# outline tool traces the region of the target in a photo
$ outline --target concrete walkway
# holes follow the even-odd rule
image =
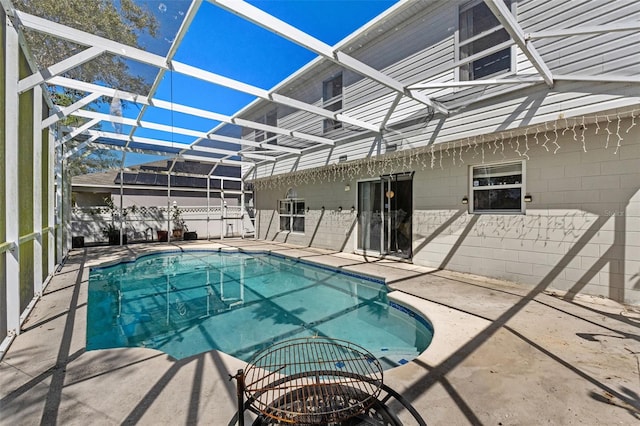
[[[544,282],[534,289],[471,275],[431,270],[408,264],[269,242],[241,240],[226,240],[216,243],[186,242],[179,245],[186,248],[213,248],[234,247],[272,251],[386,278],[395,298],[418,310],[425,310],[435,329],[433,344],[414,362],[384,372],[384,382],[409,400],[429,425],[536,425],[541,424],[640,425],[640,313],[602,298],[566,298],[546,291]],[[229,382],[229,375],[246,364],[215,350],[177,361],[156,350],[137,348],[85,351],[87,292],[89,268],[104,261],[174,246],[154,244],[112,248],[91,248],[73,251],[48,287],[0,365],[0,425],[116,425],[120,424],[169,425],[193,424],[228,425],[236,411],[235,382]],[[405,424],[412,424],[412,418],[400,405],[392,405]]]

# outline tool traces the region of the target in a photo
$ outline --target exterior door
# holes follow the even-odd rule
[[[388,254],[404,258],[411,258],[412,254],[412,179],[413,173],[382,176],[379,180],[358,182],[358,251]]]
[[[383,215],[382,192],[382,183],[379,179],[375,181],[358,182],[358,239],[357,250],[364,252],[382,253],[382,219]]]

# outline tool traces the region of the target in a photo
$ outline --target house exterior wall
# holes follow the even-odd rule
[[[414,148],[432,143],[444,143],[458,139],[551,122],[559,117],[572,118],[605,110],[633,106],[640,101],[640,85],[624,83],[558,80],[551,89],[544,84],[455,89],[447,88],[421,90],[422,94],[446,101],[455,108],[450,117],[436,116],[430,120],[423,105],[404,96],[389,119],[389,125],[414,118],[422,124],[417,131],[400,126],[397,130],[404,134],[388,133],[383,137],[392,141],[398,139]],[[458,22],[458,6],[466,2],[441,2],[416,2],[406,13],[411,12],[403,22],[397,22],[392,26],[383,23],[377,37],[366,36],[362,47],[348,46],[345,51],[374,68],[378,69],[406,85],[430,82],[452,82],[456,80],[456,49],[455,44]],[[637,76],[640,71],[640,57],[634,50],[640,41],[640,34],[636,31],[574,37],[563,37],[534,40],[533,44],[554,74],[591,76],[596,75]],[[377,134],[358,131],[352,126],[322,134],[322,118],[307,112],[298,111],[292,112],[280,107],[278,125],[338,140],[345,137],[353,137],[347,142],[305,151],[301,156],[290,156],[275,163],[258,166],[252,177],[257,178],[335,163],[340,156],[348,155],[349,160],[386,152]],[[517,18],[525,33],[575,25],[586,26],[631,21],[640,17],[640,3],[628,1],[612,2],[600,0],[587,2],[552,2],[518,1],[516,6]],[[396,94],[381,85],[347,70],[342,70],[344,82],[344,113],[373,124],[381,124]],[[322,105],[322,82],[341,70],[338,65],[320,61],[317,65],[282,87],[279,92],[318,106]],[[513,46],[515,68],[513,73],[499,76],[537,76],[535,70],[519,49]],[[279,135],[280,143],[303,147],[306,143]],[[244,114],[251,120],[252,110]]]
[[[615,114],[605,122],[586,124],[584,129],[568,127],[516,137],[508,134],[483,143],[479,139],[443,145],[440,151],[422,150],[415,154],[398,152],[381,166],[374,166],[371,159],[339,171],[336,167],[329,167],[314,174],[291,174],[256,183],[257,231],[258,238],[349,252],[354,252],[357,237],[356,212],[351,212],[351,206],[357,206],[357,181],[376,178],[381,174],[414,171],[413,198],[413,264],[477,274],[518,282],[540,290],[554,290],[603,296],[631,304],[640,304],[640,152],[640,107],[632,117],[615,119]],[[532,196],[532,202],[526,204],[526,214],[473,214],[460,202],[465,195],[471,199],[469,173],[470,165],[497,163],[524,159],[525,169],[524,193]],[[310,210],[305,214],[305,233],[279,232],[278,198],[283,200],[291,187]],[[343,190],[348,183],[351,191]]]
[[[285,186],[272,189],[260,190],[256,203],[257,208],[255,225],[258,238],[300,245],[317,247],[338,250],[353,251],[355,240],[355,229],[356,213],[351,211],[351,207],[356,205],[355,188],[351,187],[350,191],[344,191],[346,182],[326,182],[322,184],[304,184],[294,186],[298,197],[304,199],[305,205],[309,210],[305,215],[305,233],[280,231],[280,217],[278,213],[278,200],[285,199],[289,187]],[[342,207],[342,211],[338,211],[338,207]]]

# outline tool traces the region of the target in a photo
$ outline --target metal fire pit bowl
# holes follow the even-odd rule
[[[383,370],[379,361],[370,353],[363,348],[350,342],[320,337],[312,337],[282,341],[256,354],[246,368],[244,378],[244,391],[250,404],[258,411],[268,417],[284,423],[299,424],[327,424],[340,422],[362,413],[375,403],[383,385]]]

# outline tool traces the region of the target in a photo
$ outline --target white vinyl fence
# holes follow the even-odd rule
[[[197,239],[216,239],[234,237],[254,237],[254,229],[251,211],[243,211],[240,206],[210,207],[186,207],[180,206],[181,215],[189,232],[197,232]],[[140,207],[132,209],[130,207],[124,209],[122,228],[129,242],[150,241],[158,241],[158,231],[168,231],[171,237],[173,225],[171,218],[172,208],[167,214],[167,207]],[[108,237],[103,231],[111,224],[119,230],[120,224],[120,212],[116,209],[112,209],[106,206],[95,207],[74,207],[72,214],[72,237],[81,237],[84,244],[101,243],[108,243]]]

